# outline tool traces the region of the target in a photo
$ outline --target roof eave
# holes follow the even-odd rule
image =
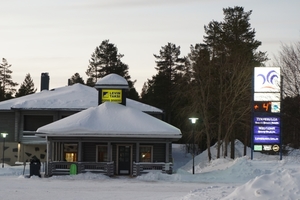
[[[11,107],[11,110],[30,110],[39,111],[37,110],[42,111],[48,110],[57,111],[55,110],[62,111],[81,111],[86,109],[88,108],[17,108]]]
[[[128,83],[127,85],[125,84],[114,84],[116,85],[110,84],[96,84],[94,87],[97,89],[105,89],[103,88],[108,89],[129,89]]]
[[[72,133],[67,134],[59,135],[51,133],[39,133],[34,135],[41,137],[81,137],[96,137],[103,138],[101,137],[110,138],[161,138],[166,138],[170,139],[170,138],[175,139],[179,139],[183,136],[180,134],[181,135],[176,134],[170,135],[169,133],[168,135],[164,134],[124,134],[70,134]]]

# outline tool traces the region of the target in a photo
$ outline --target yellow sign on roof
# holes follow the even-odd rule
[[[102,103],[107,101],[109,102],[122,103],[122,90],[116,89],[103,89],[102,92]]]

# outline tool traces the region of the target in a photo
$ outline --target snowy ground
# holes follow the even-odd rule
[[[254,153],[254,159],[252,160],[247,156],[241,157],[243,146],[240,142],[236,142],[236,154],[238,158],[234,160],[227,159],[214,159],[209,164],[207,161],[207,151],[195,157],[195,175],[191,175],[192,165],[192,158],[190,154],[185,154],[182,148],[178,145],[174,145],[173,151],[175,166],[177,172],[172,175],[168,175],[159,173],[151,173],[135,178],[121,176],[110,178],[103,175],[95,174],[83,174],[72,176],[59,176],[48,178],[31,177],[30,179],[23,177],[23,167],[12,167],[5,165],[5,167],[0,169],[0,200],[33,200],[37,199],[50,200],[62,199],[66,200],[93,199],[117,200],[146,199],[153,200],[164,199],[168,200],[225,199],[243,199],[247,200],[258,199],[287,200],[291,200],[300,199],[300,154],[298,150],[293,150],[288,156],[284,156],[282,160],[279,160],[279,156],[269,156],[258,153]],[[213,156],[215,158],[215,148],[211,148]],[[28,174],[28,166],[24,174]],[[249,148],[247,153],[250,154]]]

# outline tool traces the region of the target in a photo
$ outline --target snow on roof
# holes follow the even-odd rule
[[[52,109],[81,110],[86,109],[90,107],[94,107],[98,105],[98,91],[94,88],[78,83],[70,86],[66,86],[49,90],[44,90],[40,92],[33,94],[0,102],[0,110],[23,109],[33,110],[46,109]],[[126,99],[126,105],[130,107],[138,109],[145,112],[157,112],[162,113],[163,111],[155,107],[138,102],[130,99]]]
[[[181,131],[177,128],[167,123],[141,111],[119,104],[109,102],[105,102],[97,107],[93,107],[57,121],[39,128],[36,132],[52,136],[82,136],[105,137],[130,137],[165,138],[181,138]]]
[[[120,89],[125,88],[127,89],[129,87],[127,82],[126,79],[119,75],[112,73],[108,75],[107,75],[99,80],[95,85],[95,88],[104,88],[102,87],[109,88],[118,88]]]

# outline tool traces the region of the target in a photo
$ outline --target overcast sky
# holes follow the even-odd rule
[[[122,61],[129,66],[129,70],[132,80],[136,80],[136,89],[140,94],[143,83],[156,74],[154,54],[159,54],[159,50],[169,42],[181,47],[181,56],[186,56],[189,52],[190,45],[203,42],[204,28],[211,20],[223,21],[223,8],[238,6],[243,6],[246,11],[253,10],[250,20],[251,27],[256,29],[256,39],[262,42],[261,51],[267,51],[269,58],[273,59],[280,49],[281,43],[288,44],[300,41],[300,0],[294,0],[173,0],[50,0],[2,0],[0,8],[0,58],[6,58],[11,67],[13,80],[21,84],[24,80],[26,74],[30,73],[36,88],[40,89],[40,74],[47,71],[50,76],[50,89],[67,85],[67,79],[77,72],[86,80],[87,78],[85,72],[88,66],[88,62],[96,47],[100,45],[102,41],[108,39],[117,46],[119,53],[124,54]],[[268,65],[273,64],[271,59]]]

